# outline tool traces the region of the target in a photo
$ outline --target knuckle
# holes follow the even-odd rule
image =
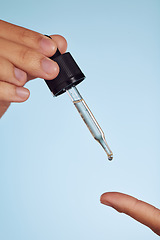
[[[121,212],[126,214],[130,216],[132,216],[136,211],[137,213],[137,210],[141,201],[135,198],[134,198],[130,204],[125,204],[127,205],[123,206],[123,208]]]
[[[20,61],[24,62],[23,63],[27,61],[30,57],[31,52],[30,49],[26,48],[20,51]]]
[[[22,45],[31,46],[34,48],[38,48],[37,47],[39,43],[43,37],[43,35],[37,32],[34,32],[34,31],[23,28],[22,27],[21,32],[19,38]]]
[[[29,31],[24,28],[23,29],[22,27],[21,32],[19,36],[19,37],[21,44],[26,44],[27,41],[30,37]]]
[[[42,34],[36,33],[34,37],[34,38],[35,43],[38,47],[41,41],[44,37]]]
[[[41,68],[40,65],[41,67],[41,60],[43,56],[35,50],[34,50],[30,48],[23,48],[25,49],[21,49],[18,62],[19,61],[21,66],[19,67],[21,68],[28,74],[32,76],[33,76],[37,75],[35,76],[37,77]]]
[[[8,83],[12,83],[13,85],[22,86],[26,83],[27,78],[27,74],[25,79],[25,76],[20,82],[18,77],[18,80],[17,78],[17,74],[16,76],[15,68],[12,63],[7,60],[7,59],[0,57],[0,79],[1,83],[4,82]]]
[[[7,77],[11,77],[12,73],[11,75],[11,65],[7,59],[0,57],[0,79],[5,81],[7,78]]]
[[[23,48],[22,50],[21,48],[20,55],[20,60],[22,63],[23,64],[31,65],[32,62],[36,59],[37,59],[37,55],[35,51],[29,48]]]

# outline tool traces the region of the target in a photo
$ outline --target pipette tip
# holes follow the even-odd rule
[[[98,138],[97,140],[103,148],[105,151],[108,157],[108,159],[110,162],[113,158],[113,154],[108,145],[103,132],[102,131],[102,136],[99,140]]]
[[[111,161],[112,161],[113,157],[113,155],[109,156],[108,155],[108,160]]]

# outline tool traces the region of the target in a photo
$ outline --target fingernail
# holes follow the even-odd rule
[[[104,198],[100,198],[100,202],[105,205],[112,207],[112,204],[109,202],[102,199]]]
[[[57,47],[54,42],[50,39],[46,37],[42,38],[40,42],[40,46],[43,50],[49,54],[53,55],[55,52]]]
[[[22,81],[26,80],[27,76],[27,74],[22,70],[15,67],[14,69],[14,73],[17,80]]]
[[[102,202],[101,200],[101,203],[107,206],[112,207],[112,205],[108,202]]]
[[[22,87],[17,87],[16,89],[16,93],[19,97],[24,99],[28,97],[29,95],[29,94],[28,90]]]
[[[58,64],[52,60],[48,59],[49,58],[44,58],[43,60],[42,58],[41,64],[43,71],[47,73],[48,74],[52,74],[58,72]]]

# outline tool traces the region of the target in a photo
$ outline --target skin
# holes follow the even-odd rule
[[[151,205],[128,195],[116,192],[103,193],[100,199],[101,203],[111,207],[121,213],[124,213],[150,228],[153,232],[160,236],[160,210]]]
[[[26,101],[29,97],[30,93],[28,89],[24,87],[25,83],[31,79],[40,78],[48,80],[52,80],[57,76],[59,72],[59,68],[56,62],[49,59],[56,51],[58,46],[61,53],[65,52],[67,48],[67,44],[66,39],[59,35],[51,35],[51,39],[47,37],[42,34],[14,25],[4,21],[0,20],[0,119],[13,101],[18,103]]]
[[[31,79],[40,78],[50,80],[56,77],[59,72],[59,68],[56,62],[49,59],[56,51],[57,46],[62,54],[67,50],[67,42],[61,35],[51,35],[52,40],[41,34],[0,20],[0,118],[2,117],[12,102],[25,102],[29,97],[30,93],[28,89],[24,87],[25,83]],[[157,234],[160,235],[160,210],[146,203],[125,194],[113,192],[105,193],[101,196],[101,203],[116,209],[118,212],[127,214],[136,220],[147,226]]]

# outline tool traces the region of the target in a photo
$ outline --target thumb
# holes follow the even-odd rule
[[[160,236],[160,210],[151,205],[128,195],[116,192],[103,193],[100,199],[101,203],[111,207],[118,211],[118,212],[127,214],[128,215],[143,224],[147,226],[154,232],[158,235]]]

